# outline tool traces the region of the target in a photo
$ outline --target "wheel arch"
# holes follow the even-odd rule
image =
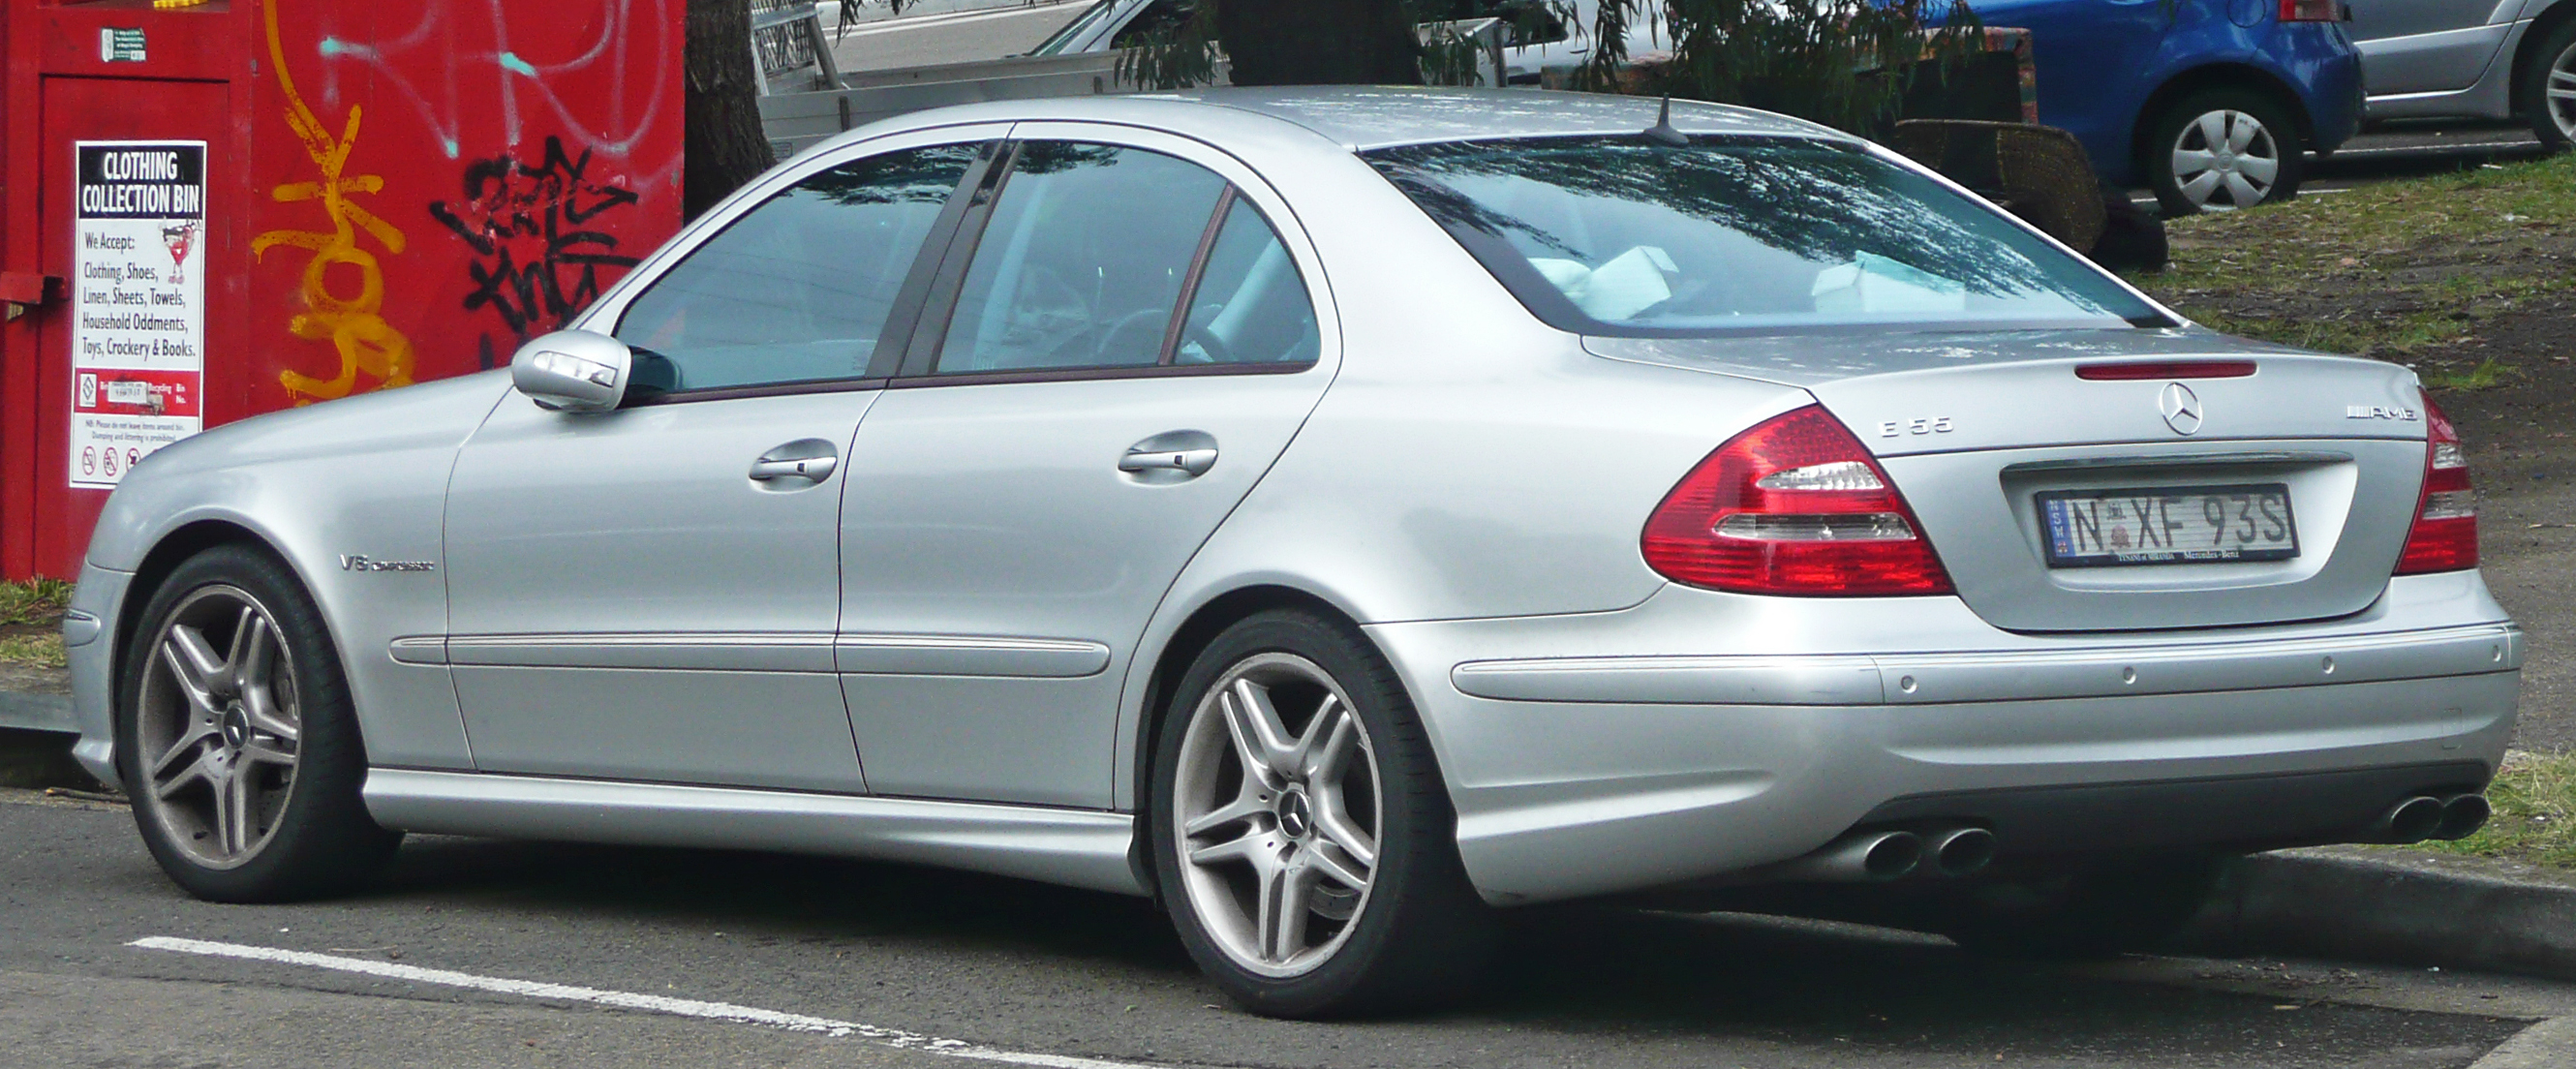
[[[311,587],[293,561],[268,538],[247,525],[227,518],[203,518],[185,522],[162,535],[141,559],[118,604],[109,671],[108,701],[112,704],[123,701],[124,686],[123,673],[134,642],[145,624],[144,611],[170,575],[187,561],[208,550],[227,545],[239,545],[270,558],[310,591]],[[121,752],[126,746],[122,716],[110,715],[109,722],[114,744]]]
[[[2146,173],[2149,143],[2165,110],[2191,94],[2218,88],[2243,88],[2268,95],[2288,110],[2303,146],[2315,144],[2314,120],[2300,95],[2285,80],[2259,66],[2238,62],[2219,62],[2190,68],[2173,75],[2151,92],[2140,107],[2133,123],[2130,141],[2133,170],[2143,177]]]
[[[2507,75],[2511,78],[2511,108],[2514,114],[2527,116],[2537,102],[2525,98],[2524,84],[2527,80],[2529,64],[2541,60],[2540,49],[2543,42],[2552,34],[2571,21],[2576,21],[2576,2],[2561,0],[2544,9],[2520,37]]]
[[[1159,883],[1145,822],[1154,802],[1152,794],[1155,742],[1163,727],[1174,689],[1203,651],[1228,627],[1261,612],[1284,609],[1303,609],[1346,625],[1374,648],[1353,614],[1331,600],[1307,589],[1276,582],[1257,582],[1233,588],[1206,600],[1190,612],[1153,655],[1153,666],[1144,678],[1130,771],[1137,825],[1129,850],[1129,865],[1159,908],[1162,904]]]

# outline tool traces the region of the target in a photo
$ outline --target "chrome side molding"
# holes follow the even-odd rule
[[[928,864],[1129,895],[1144,895],[1127,860],[1135,823],[1129,814],[993,804],[387,768],[371,769],[362,792],[369,813],[384,826],[419,832],[594,843],[769,850]]]

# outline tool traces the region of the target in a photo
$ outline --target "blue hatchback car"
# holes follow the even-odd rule
[[[2031,30],[2041,122],[2069,130],[2082,141],[2101,175],[2112,182],[2153,187],[2169,214],[2224,210],[2292,197],[2300,184],[2305,152],[2333,151],[2358,128],[2364,97],[2359,53],[2344,27],[2344,0],[1969,0],[1984,24]]]

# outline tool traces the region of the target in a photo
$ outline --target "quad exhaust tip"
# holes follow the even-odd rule
[[[1795,881],[1846,882],[1883,882],[1908,876],[1920,866],[1925,856],[1924,839],[1913,832],[1880,830],[1849,833],[1817,851],[1781,865],[1775,874],[1780,880]]]
[[[1996,850],[1996,836],[1990,831],[1981,827],[1963,826],[1935,832],[1927,839],[1926,854],[1934,871],[1945,877],[1960,877],[1972,874],[1984,868],[1993,860]]]
[[[2442,819],[2430,837],[2442,840],[2455,840],[2465,838],[2483,827],[2492,814],[2491,804],[2483,795],[2471,793],[2452,796],[2443,800]]]
[[[2377,822],[2373,841],[2397,844],[2420,842],[2428,839],[2453,840],[2467,837],[2481,828],[2493,814],[2490,802],[2481,794],[2466,793],[2441,797],[2415,796],[2398,801]]]

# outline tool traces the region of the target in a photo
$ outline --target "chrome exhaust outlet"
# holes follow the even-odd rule
[[[2473,834],[2485,824],[2492,814],[2491,804],[2483,795],[2471,793],[2451,796],[2442,800],[2442,816],[2430,838],[2442,840],[2458,840]]]
[[[1993,860],[1996,850],[1996,836],[1988,829],[1972,826],[1961,826],[1934,831],[1926,837],[1924,852],[1933,873],[1946,877],[1960,877],[1972,874],[1984,868]]]
[[[1924,858],[1924,839],[1908,831],[1867,831],[1851,833],[1812,853],[1781,864],[1771,874],[1782,881],[1853,882],[1881,882],[1901,878],[1915,871]]]
[[[2404,799],[2392,806],[2374,825],[2372,841],[2393,844],[2415,843],[2430,838],[2443,827],[2446,808],[2443,800],[2427,796],[2417,796]]]

